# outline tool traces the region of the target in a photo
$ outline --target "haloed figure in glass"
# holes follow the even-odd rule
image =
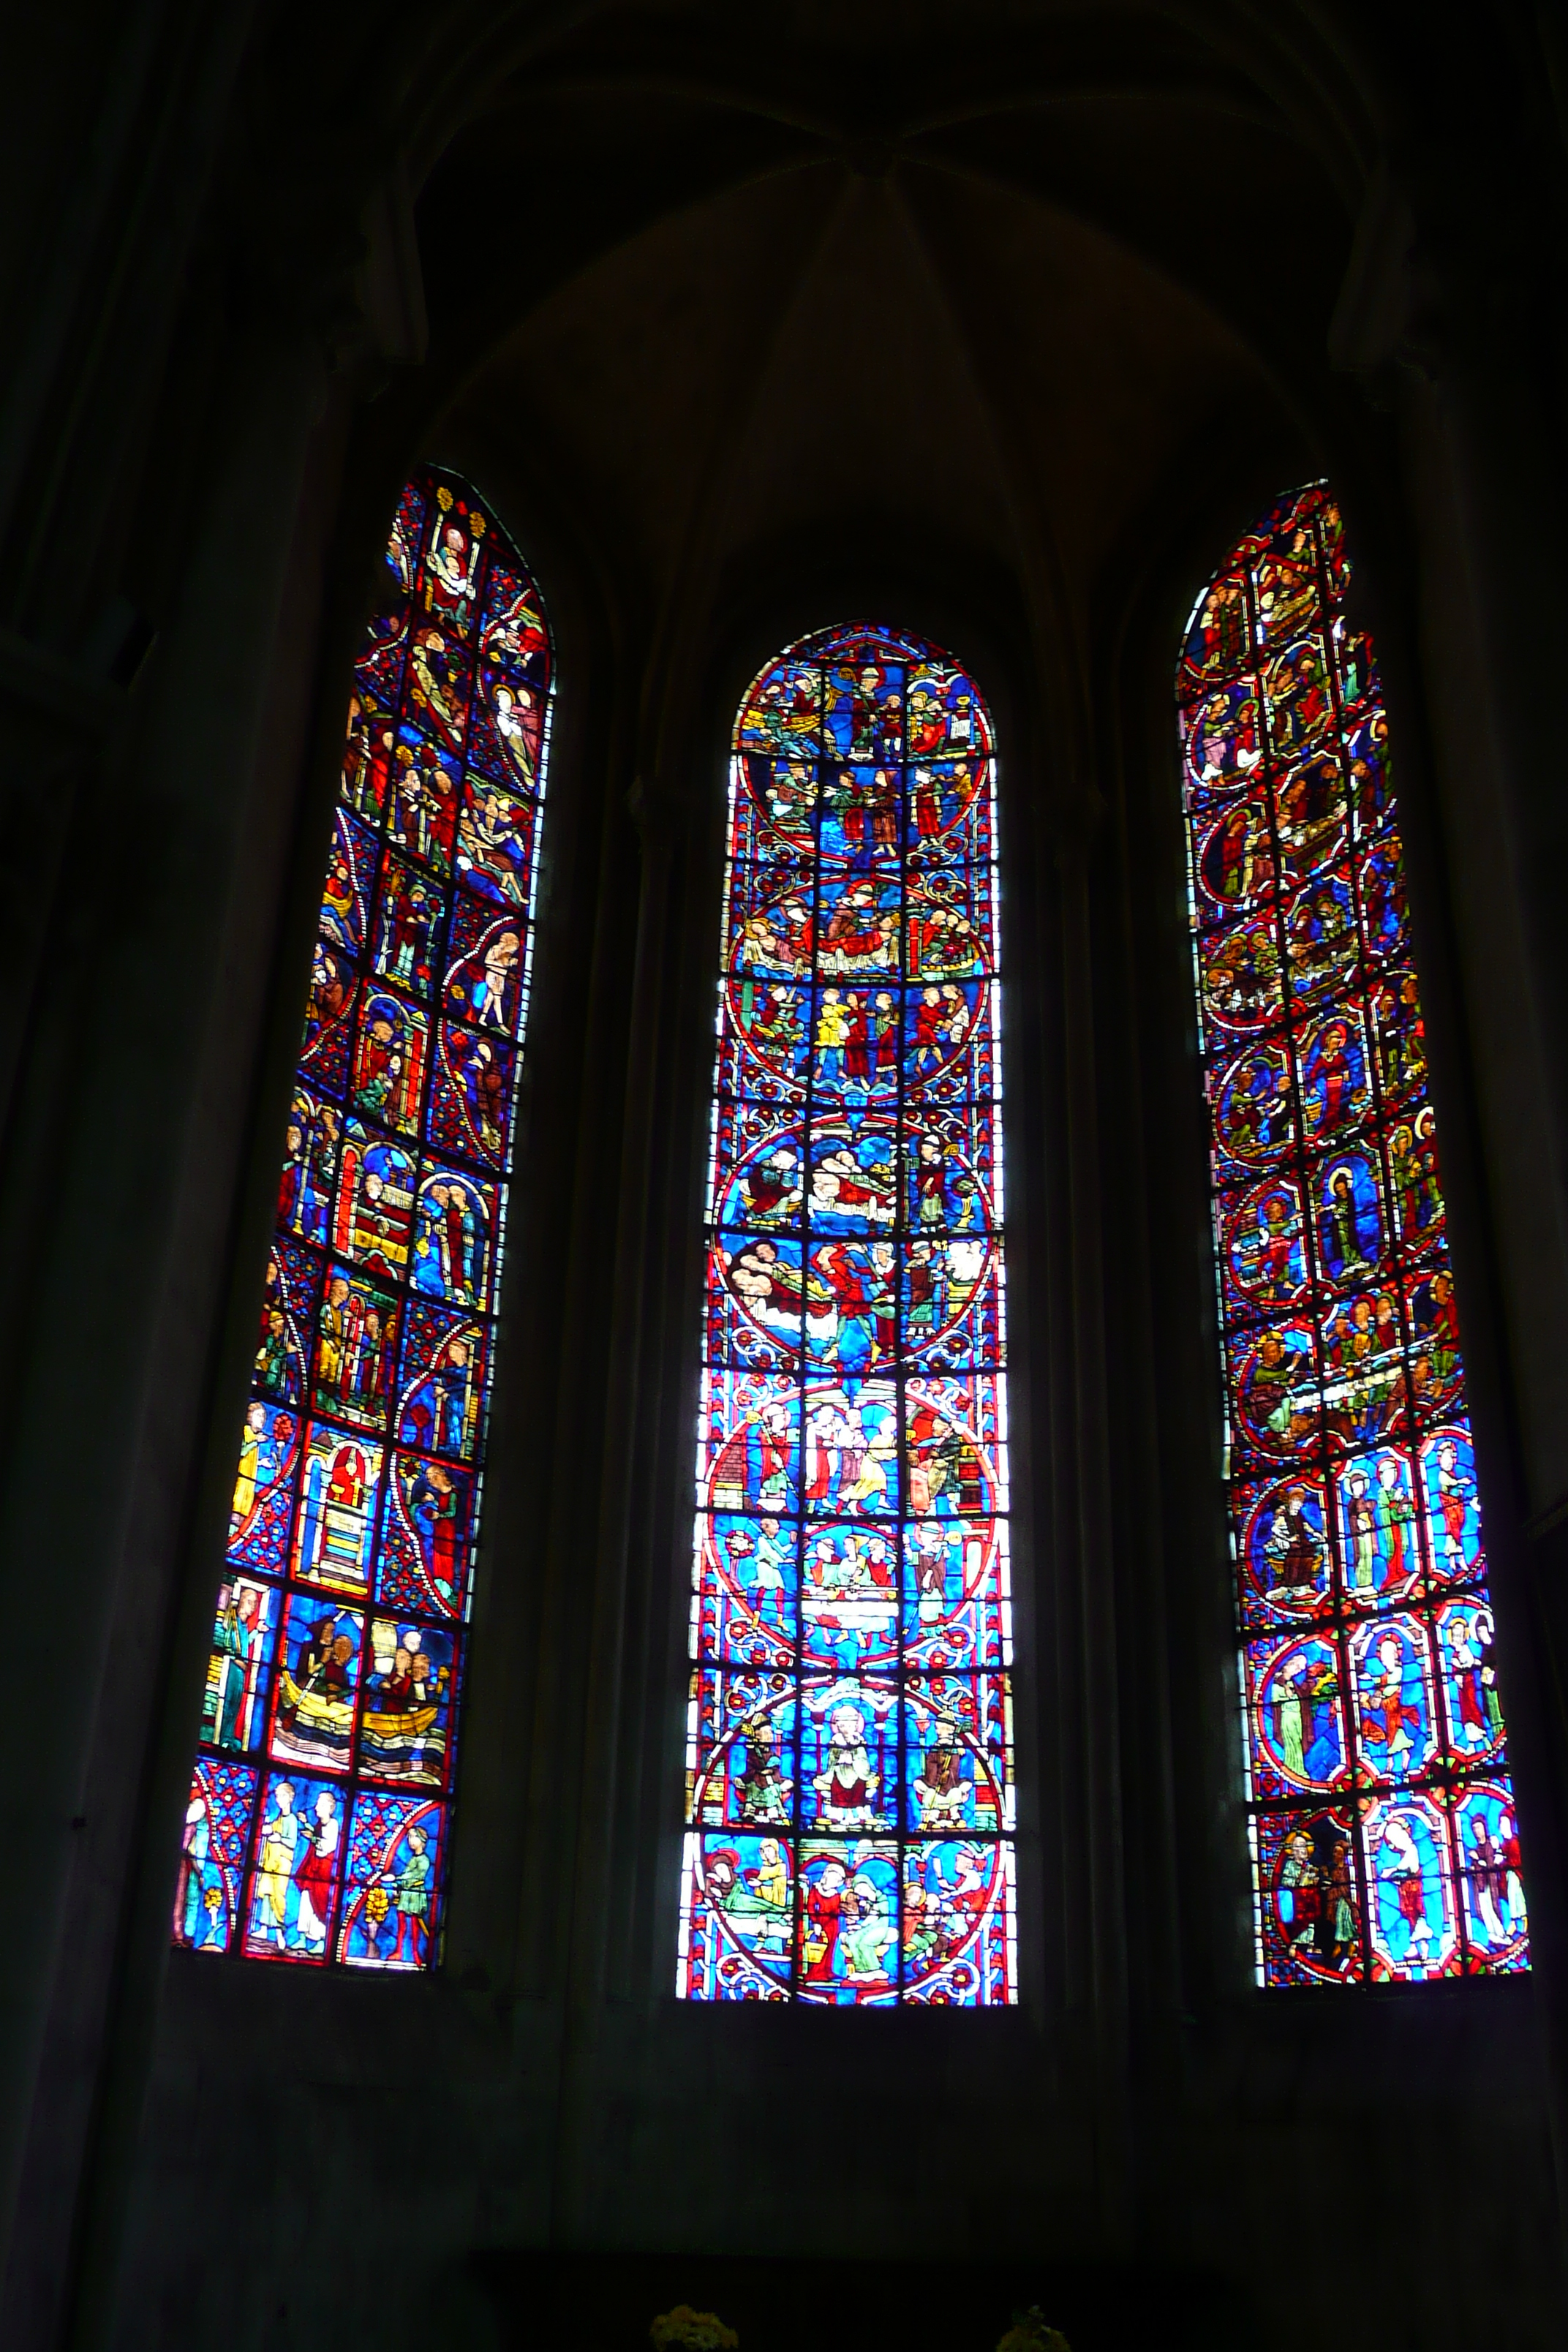
[[[856,624],[804,639],[766,667],[744,700],[734,732],[712,1139],[688,1745],[688,1819],[678,1990],[687,1999],[993,2005],[1016,2000],[994,735],[973,680],[938,647],[882,626]]]
[[[1526,1967],[1528,1932],[1436,1141],[1406,915],[1387,724],[1372,647],[1344,614],[1350,571],[1338,509],[1321,484],[1284,498],[1236,548],[1197,604],[1178,670],[1191,905],[1210,1130],[1254,1857],[1258,1972],[1268,1984],[1408,1981]]]
[[[347,744],[280,1176],[249,1403],[246,1410],[174,1909],[174,1938],[189,1948],[299,1963],[423,1970],[437,1957],[516,1087],[531,955],[535,856],[548,742],[552,655],[537,589],[494,519],[466,484],[432,469],[405,488],[349,702]]]

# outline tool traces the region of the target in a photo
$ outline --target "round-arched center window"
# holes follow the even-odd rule
[[[687,1760],[688,1801],[678,1989],[685,1999],[1002,2005],[1016,2000],[995,738],[984,699],[963,666],[930,642],[858,621],[805,637],[766,665],[744,698],[733,730],[710,1152]]]

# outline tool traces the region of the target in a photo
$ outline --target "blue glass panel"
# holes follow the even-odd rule
[[[689,1815],[678,1989],[683,1998],[787,2000],[838,2005],[1005,2004],[1016,2000],[1006,1496],[994,732],[974,682],[937,648],[888,628],[857,625],[806,638],[768,665],[742,702],[733,737],[711,1161],[689,1730]]]
[[[1258,1972],[1265,1984],[1406,1982],[1526,1967],[1528,1930],[1504,1736],[1433,1108],[1427,1098],[1419,992],[1412,967],[1387,730],[1372,647],[1343,615],[1350,574],[1338,509],[1321,483],[1283,499],[1236,548],[1197,603],[1178,670],[1193,940],[1210,1134],[1255,1880]]]
[[[437,1960],[498,1298],[554,665],[538,591],[493,517],[464,483],[430,469],[405,488],[358,663],[258,1341],[252,1400],[246,1413],[174,1905],[174,1939],[191,1949],[325,1966],[422,1970]]]

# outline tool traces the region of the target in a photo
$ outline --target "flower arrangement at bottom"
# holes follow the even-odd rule
[[[1011,2326],[999,2340],[995,2352],[1070,2352],[1070,2347],[1061,2332],[1047,2325],[1037,2305],[1022,2313],[1016,2313]]]
[[[658,2352],[738,2352],[739,2336],[712,2313],[699,2311],[682,2304],[655,2318],[648,2332]]]

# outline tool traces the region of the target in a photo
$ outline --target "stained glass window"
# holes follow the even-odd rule
[[[1528,1931],[1434,1116],[1406,913],[1386,717],[1371,644],[1346,618],[1350,571],[1339,511],[1321,483],[1282,499],[1235,549],[1197,604],[1178,671],[1192,920],[1210,1129],[1259,1977],[1269,1985],[1415,1981],[1525,1968]]]
[[[548,749],[552,652],[537,588],[493,516],[459,479],[426,470],[403,491],[349,706],[347,745],[281,1170],[276,1219],[179,1866],[173,1934],[189,1948],[299,1963],[414,1971],[433,1966],[439,1951],[474,1547],[477,1540],[514,1108],[531,970],[536,843]]]
[[[996,2005],[1016,2000],[994,740],[974,681],[938,647],[887,627],[855,624],[806,637],[767,666],[743,700],[733,736],[711,1148],[687,1757],[689,1801],[677,1990],[687,1999]]]

